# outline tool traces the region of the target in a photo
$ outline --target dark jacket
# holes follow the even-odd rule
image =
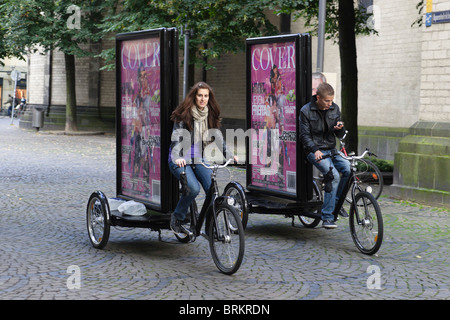
[[[316,95],[312,97],[311,101],[302,107],[300,111],[300,115],[299,119],[300,123],[300,139],[306,152],[315,152],[318,150],[329,150],[336,147],[336,136],[341,139],[345,133],[345,129],[335,130],[334,127],[340,118],[340,111],[338,105],[334,103],[331,106],[326,112],[321,112],[318,108],[316,103],[317,99]]]

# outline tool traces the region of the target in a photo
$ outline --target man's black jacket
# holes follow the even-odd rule
[[[318,150],[329,150],[336,147],[336,136],[341,139],[345,133],[345,129],[335,130],[334,127],[340,119],[340,111],[338,105],[333,102],[330,108],[325,112],[321,112],[316,103],[317,99],[316,95],[312,97],[311,101],[302,107],[300,111],[300,115],[299,119],[300,123],[300,139],[307,154],[310,152],[315,152]]]

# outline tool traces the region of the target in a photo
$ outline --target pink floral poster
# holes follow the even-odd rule
[[[118,58],[120,70],[121,124],[121,148],[120,152],[121,164],[121,186],[122,194],[135,199],[153,203],[157,205],[161,203],[160,188],[161,177],[160,162],[161,157],[160,144],[161,126],[160,117],[161,107],[160,98],[161,80],[160,41],[159,36],[133,40],[125,40],[120,43],[120,57]]]
[[[251,185],[263,188],[296,194],[296,93],[296,57],[295,42],[280,42],[276,43],[255,44],[250,47],[250,53],[251,95],[250,99],[251,109],[251,122],[252,134],[250,151],[251,171]]]

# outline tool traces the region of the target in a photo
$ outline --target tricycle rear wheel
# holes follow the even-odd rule
[[[233,206],[240,217],[242,222],[243,228],[245,229],[247,225],[248,221],[248,212],[246,206],[245,196],[245,192],[243,188],[239,183],[232,181],[225,186],[224,192],[224,196],[233,198],[234,202]]]
[[[305,227],[309,228],[313,228],[317,226],[320,222],[322,218],[313,218],[305,216],[300,215],[298,216],[300,221]],[[313,192],[314,192],[313,196],[313,200],[318,201],[323,201],[322,193],[316,181],[314,179],[313,181]],[[320,209],[317,209],[318,213],[320,213]]]
[[[87,228],[88,233],[90,241],[94,248],[100,249],[104,248],[109,240],[110,230],[110,212],[109,207],[106,196],[102,192],[99,191],[92,193],[89,199],[86,212]]]

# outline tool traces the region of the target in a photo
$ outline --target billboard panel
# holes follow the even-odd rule
[[[303,172],[298,170],[303,164],[299,158],[301,146],[297,145],[298,119],[298,112],[303,102],[304,88],[304,63],[302,57],[301,35],[282,36],[247,39],[247,126],[251,133],[251,138],[248,145],[247,174],[247,188],[294,199],[298,198],[298,187],[299,175]]]
[[[142,202],[153,208],[158,209],[167,208],[167,202],[164,198],[163,194],[171,180],[170,178],[163,179],[168,174],[167,165],[167,145],[167,132],[170,126],[166,115],[172,107],[173,97],[168,97],[173,94],[164,83],[176,69],[171,67],[169,42],[171,39],[166,28],[141,32],[118,35],[116,44],[117,98],[118,107],[117,118],[117,180],[118,196]]]
[[[161,179],[160,168],[160,114],[161,110],[160,99],[160,40],[158,36],[145,39],[122,41],[120,49],[121,55],[120,59],[121,77],[121,143],[122,147],[121,151],[122,157],[121,165],[122,177],[122,194],[154,203],[159,205],[161,201],[160,196],[160,183]]]

